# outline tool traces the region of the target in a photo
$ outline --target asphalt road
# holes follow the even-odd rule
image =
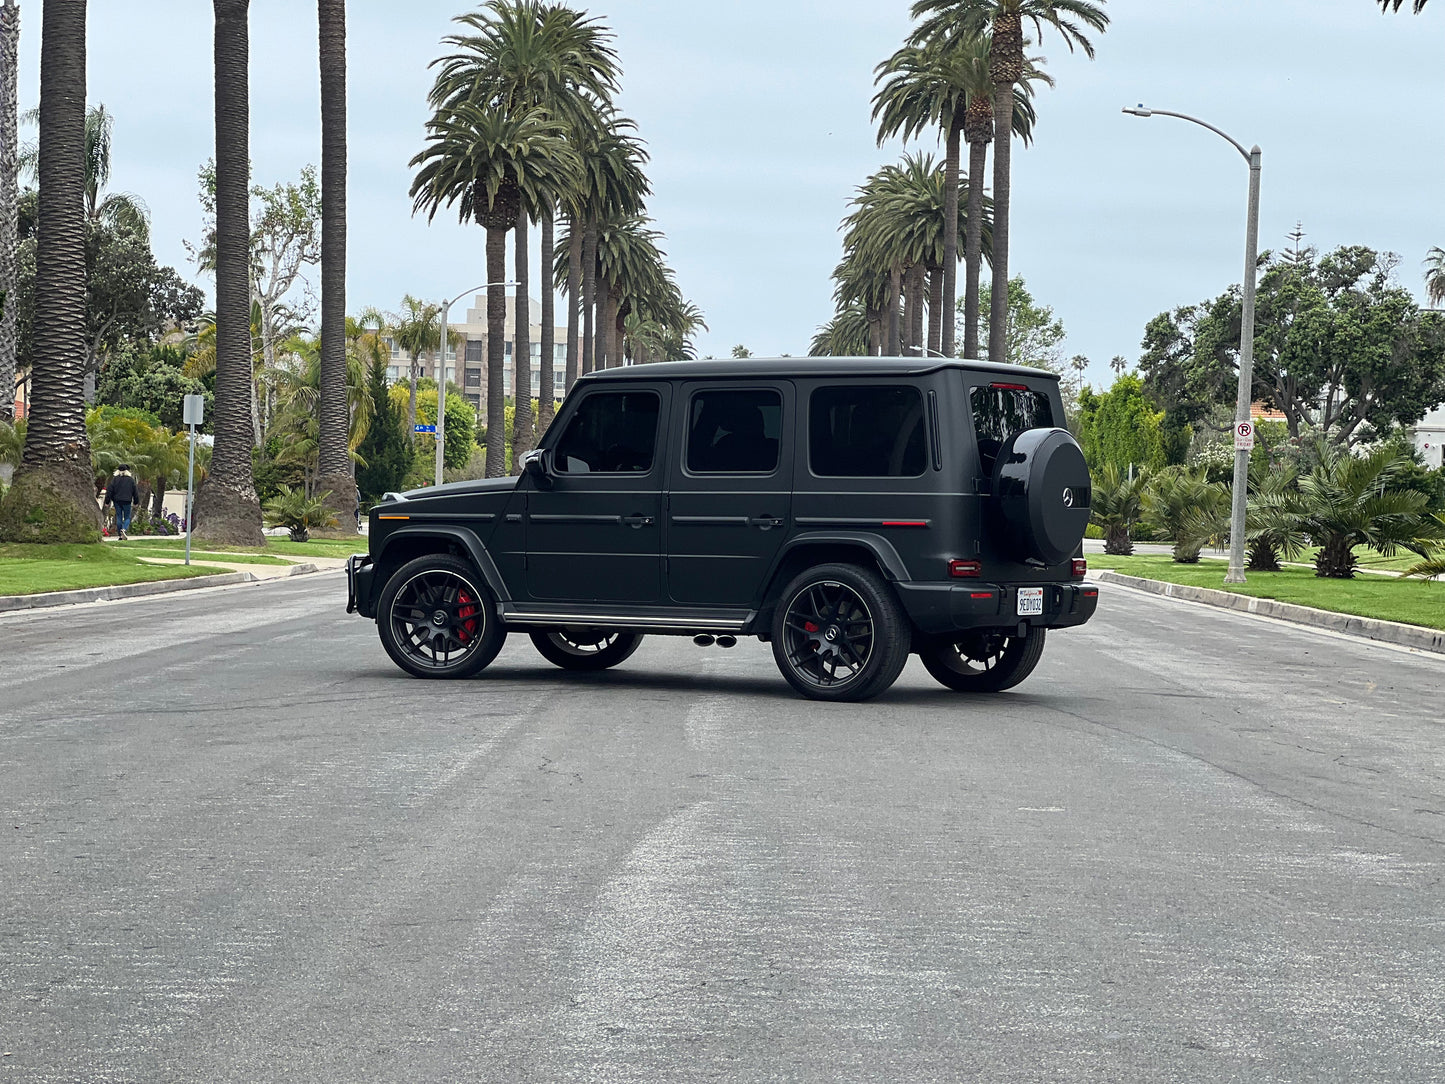
[[[391,667],[369,622],[342,613],[343,580],[329,573],[270,585],[0,617],[0,1079],[30,1082],[387,1081],[1442,1081],[1445,1070],[1445,660],[1107,588],[1096,621],[1051,639],[1039,672],[1013,693],[975,699],[941,689],[914,660],[892,693],[868,705],[831,707],[794,699],[759,643],[701,651],[685,640],[653,638],[620,670],[579,679],[549,667],[518,637],[480,679],[458,684],[416,682]]]

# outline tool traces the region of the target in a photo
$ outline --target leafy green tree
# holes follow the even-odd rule
[[[1029,63],[1025,53],[1024,24],[1031,23],[1035,33],[1034,41],[1042,42],[1045,26],[1055,29],[1072,52],[1077,44],[1091,60],[1095,50],[1083,31],[1086,27],[1102,33],[1110,22],[1100,0],[915,0],[910,13],[921,21],[914,38],[927,39],[961,35],[980,36],[990,31],[989,74],[993,85],[994,133],[1012,133],[1016,86],[1026,78]],[[993,270],[996,278],[1009,281],[1009,238],[1011,195],[1011,138],[1000,138],[996,140],[992,189],[994,204]],[[1002,292],[992,298],[989,351],[997,359],[1007,353],[1007,301]]]
[[[391,399],[386,380],[386,361],[378,355],[372,361],[369,369],[367,389],[372,403],[372,416],[365,435],[357,448],[357,483],[365,500],[374,501],[386,492],[400,490],[415,458],[415,452],[410,432],[403,429],[404,415]]]
[[[1257,295],[1253,398],[1284,413],[1291,437],[1298,439],[1309,429],[1323,430],[1330,440],[1349,446],[1372,442],[1398,425],[1414,423],[1445,396],[1445,314],[1420,311],[1409,294],[1391,279],[1392,261],[1363,246],[1344,246],[1322,258],[1299,248],[1267,259]],[[1146,328],[1140,365],[1149,395],[1178,423],[1204,424],[1219,405],[1234,403],[1241,307],[1237,286],[1217,298],[1155,317]]]
[[[1080,390],[1074,427],[1088,462],[1095,468],[1111,465],[1126,471],[1131,464],[1140,467],[1159,468],[1168,464],[1161,432],[1164,415],[1155,409],[1144,394],[1142,379],[1130,372],[1118,377],[1107,392],[1097,393],[1086,387]]]
[[[214,396],[200,379],[185,376],[184,359],[176,349],[163,346],[146,349],[136,344],[127,344],[124,348],[107,357],[100,372],[97,385],[97,400],[102,405],[140,409],[154,414],[168,430],[183,429],[183,400],[185,395],[198,394],[204,397],[206,422],[197,430],[208,433],[213,411]]]
[[[1056,317],[1051,306],[1041,304],[1032,295],[1020,275],[1008,281],[1006,314],[1009,326],[1006,338],[1007,352],[1000,360],[1008,364],[1025,365],[1043,369],[1059,375],[1066,408],[1072,411],[1080,388],[1079,374],[1072,370],[1064,356],[1063,345],[1066,335],[1062,321]],[[992,282],[982,288],[981,306],[982,310],[983,336],[990,344],[996,341],[990,329],[995,309],[992,297]],[[984,349],[984,360],[991,360],[988,350]]]
[[[1275,533],[1285,553],[1296,555],[1312,544],[1319,547],[1315,561],[1317,577],[1353,578],[1357,562],[1354,550],[1361,545],[1389,558],[1405,548],[1427,558],[1445,537],[1445,524],[1429,512],[1427,494],[1399,485],[1409,460],[1395,449],[1384,445],[1358,457],[1333,444],[1323,443],[1320,449],[1320,462],[1314,469],[1300,477],[1297,489],[1259,496],[1256,503],[1258,528]]]
[[[42,10],[38,169],[40,216],[46,224],[38,246],[35,324],[37,339],[26,441],[22,461],[0,508],[0,541],[61,542],[98,542],[101,522],[91,480],[83,387],[85,347],[85,236],[84,109],[86,78],[86,0],[48,0]]]
[[[443,458],[444,469],[454,470],[466,465],[470,458],[476,435],[477,415],[459,388],[449,383],[446,402],[445,443]],[[419,424],[436,425],[438,395],[434,382],[424,380],[417,396],[417,416]],[[406,394],[398,385],[391,389],[392,403],[399,408]],[[429,462],[432,454],[429,450],[421,454],[420,459]],[[500,432],[506,430],[505,414]],[[427,440],[435,440],[431,435],[425,434]]]

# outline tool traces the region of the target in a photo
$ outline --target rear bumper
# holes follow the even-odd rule
[[[1098,585],[1082,581],[1066,583],[1022,584],[1002,584],[979,582],[964,585],[932,583],[898,582],[892,584],[912,622],[922,632],[932,634],[987,628],[1016,628],[1021,623],[1040,628],[1058,628],[1082,625],[1094,615],[1098,599]],[[1038,615],[1019,615],[1018,587],[1043,587],[1043,613]]]
[[[346,566],[348,589],[347,613],[358,613],[367,618],[375,618],[373,603],[374,594],[373,590],[374,568],[369,554],[354,554],[347,559]]]

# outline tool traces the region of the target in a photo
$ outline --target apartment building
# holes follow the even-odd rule
[[[484,408],[487,390],[486,342],[487,338],[486,297],[481,293],[465,310],[465,321],[449,321],[449,329],[462,339],[454,346],[448,346],[445,361],[446,378],[462,389],[469,401],[480,410]],[[515,329],[515,295],[506,297],[506,317],[504,327],[504,394],[509,397],[513,395]],[[557,399],[561,399],[564,389],[567,331],[565,325],[555,328],[555,344],[552,360]],[[543,362],[540,342],[542,325],[532,321],[529,330],[531,365],[531,389],[534,399],[540,386]],[[404,352],[388,339],[392,351],[387,378],[393,382],[409,379],[409,362]],[[437,367],[435,352],[429,352],[420,359],[420,372],[423,377],[436,379]],[[529,297],[530,315],[540,314],[540,301]]]

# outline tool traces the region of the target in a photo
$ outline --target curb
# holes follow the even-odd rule
[[[1324,610],[1220,590],[1183,585],[1131,576],[1111,571],[1100,571],[1093,576],[1098,580],[1184,601],[1208,605],[1422,650],[1445,654],[1445,631]]]
[[[253,582],[258,578],[249,572],[233,572],[185,579],[163,580],[124,585],[106,586],[75,590],[0,597],[0,613],[92,602],[126,599],[189,590]]]

